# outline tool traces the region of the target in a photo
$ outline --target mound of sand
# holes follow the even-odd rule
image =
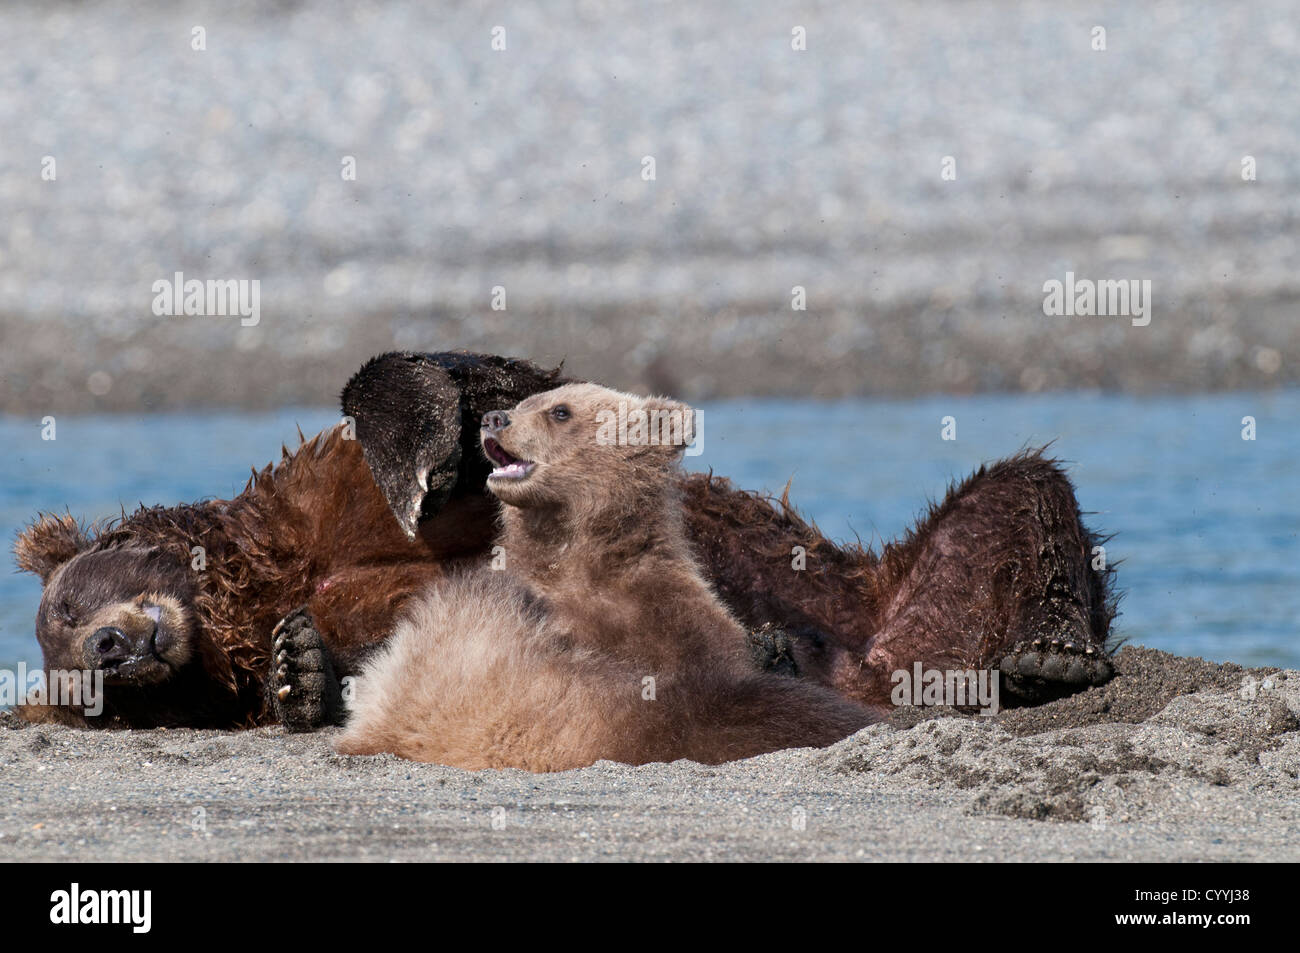
[[[244,732],[174,730],[105,732],[23,726],[7,715],[0,731],[0,858],[22,860],[422,860],[427,859],[882,860],[1295,860],[1300,851],[1300,672],[1240,668],[1127,647],[1115,658],[1117,675],[1110,683],[1069,698],[984,719],[950,711],[908,709],[827,749],[786,751],[714,768],[687,762],[631,767],[608,763],[552,776],[512,771],[471,773],[389,757],[341,758],[329,746],[333,733],[292,737],[275,728]]]
[[[1299,793],[1300,676],[1273,669],[1248,669],[1129,646],[1115,656],[1116,677],[1104,686],[1036,707],[1009,710],[991,719],[932,709],[903,709],[891,721],[894,731],[862,732],[812,759],[822,768],[838,772],[871,772],[933,787],[949,787],[972,793],[971,812],[1023,818],[1107,823],[1157,816],[1187,792],[1174,779],[1294,795]]]

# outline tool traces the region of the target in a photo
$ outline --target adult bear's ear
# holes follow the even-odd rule
[[[90,540],[83,528],[70,514],[59,516],[42,515],[18,535],[13,548],[17,564],[20,569],[38,575],[44,584],[56,569],[90,546]]]
[[[452,377],[425,354],[391,353],[372,358],[349,381],[342,394],[343,413],[356,421],[356,434],[374,479],[406,534],[413,539],[421,519],[435,514],[445,504],[457,482],[461,460],[461,392]]]

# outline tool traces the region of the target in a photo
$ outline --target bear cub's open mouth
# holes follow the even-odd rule
[[[517,458],[501,447],[500,443],[491,437],[486,437],[483,442],[484,451],[491,461],[498,466],[489,474],[489,479],[522,479],[528,476],[535,466],[533,462]]]

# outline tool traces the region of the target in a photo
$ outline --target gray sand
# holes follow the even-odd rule
[[[289,737],[277,728],[235,733],[190,730],[105,732],[18,726],[8,715],[0,732],[0,858],[11,860],[994,860],[1298,860],[1300,848],[1300,671],[1251,670],[1128,647],[1117,656],[1117,676],[1109,685],[1063,700],[986,719],[907,710],[828,749],[787,751],[714,768],[683,762],[634,768],[608,763],[551,776],[512,771],[471,773],[384,757],[340,758],[330,748],[331,734]]]

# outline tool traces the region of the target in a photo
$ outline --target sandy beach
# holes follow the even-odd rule
[[[709,404],[708,454],[697,465],[777,495],[794,478],[794,500],[835,539],[879,545],[900,535],[926,497],[983,462],[1046,443],[1068,465],[1089,524],[1106,536],[1130,604],[1116,636],[1185,654],[1129,645],[1116,655],[1114,680],[1070,698],[985,718],[948,709],[905,709],[825,750],[789,750],[726,765],[605,763],[553,775],[451,768],[333,752],[338,730],[292,736],[281,729],[96,731],[26,725],[0,711],[0,861],[1300,861],[1300,505],[1287,486],[1299,468],[1292,422],[1300,411],[1300,161],[1295,71],[1300,35],[1283,0],[1233,7],[1199,0],[861,4],[832,0],[799,10],[773,0],[673,5],[371,2],[341,8],[299,3],[25,2],[7,4],[0,52],[0,418],[0,531],[11,537],[41,510],[98,518],[144,505],[233,495],[303,422],[333,426],[341,387],[364,360],[385,351],[462,349],[519,356],[624,389]],[[0,577],[0,667],[35,662],[36,576]],[[1190,654],[1291,666],[1286,671],[1204,661]],[[1050,287],[1087,290],[1062,310]],[[208,291],[179,306],[189,281]]]
[[[1117,676],[1107,685],[1036,708],[1005,711],[993,719],[911,708],[828,749],[786,751],[717,767],[682,762],[634,767],[608,763],[549,776],[510,771],[473,773],[382,757],[342,758],[330,748],[334,732],[296,737],[276,728],[239,732],[175,730],[106,732],[21,726],[7,713],[0,729],[0,859],[28,861],[224,861],[613,860],[666,861],[817,860],[1276,861],[1300,859],[1300,672],[1239,668],[1128,646],[1116,656]]]

